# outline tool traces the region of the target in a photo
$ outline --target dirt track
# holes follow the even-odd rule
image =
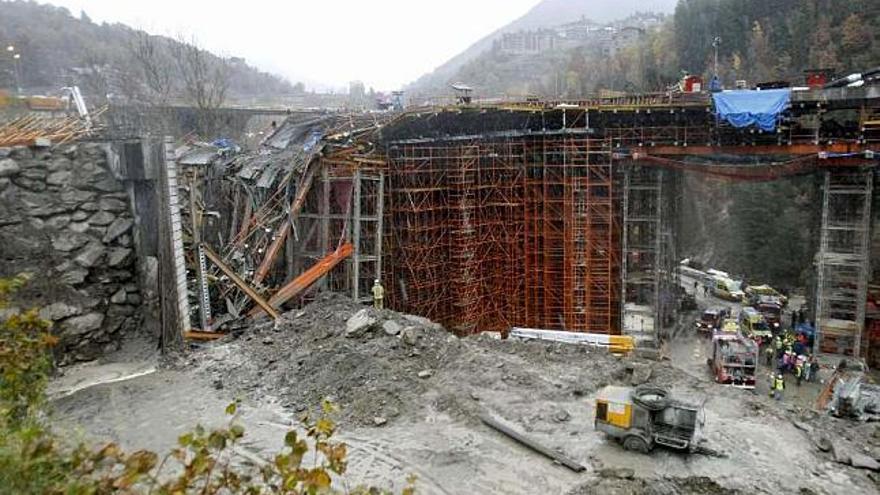
[[[421,493],[534,493],[536,488],[548,493],[663,493],[755,493],[798,492],[801,488],[818,493],[876,493],[877,486],[866,473],[834,462],[810,443],[815,436],[826,430],[846,449],[876,448],[869,425],[855,435],[850,424],[787,409],[759,395],[716,386],[701,373],[702,368],[682,370],[667,362],[620,359],[600,351],[558,344],[500,341],[487,337],[455,338],[429,324],[388,311],[377,314],[373,330],[347,338],[345,322],[359,307],[344,299],[330,298],[299,312],[289,313],[278,329],[269,325],[247,329],[240,337],[206,347],[172,368],[125,381],[88,388],[54,402],[61,416],[81,425],[89,435],[118,439],[128,446],[166,450],[181,431],[197,422],[214,425],[223,420],[222,407],[234,397],[242,397],[249,453],[264,456],[279,448],[284,431],[295,424],[295,415],[328,396],[341,406],[341,437],[351,445],[351,464],[347,482],[399,487],[410,472],[418,475]],[[660,449],[648,457],[627,452],[592,429],[592,397],[602,385],[629,382],[628,364],[651,366],[651,382],[671,387],[676,395],[705,402],[707,444],[728,457],[686,456]],[[580,475],[555,465],[481,425],[475,416],[487,411],[535,439],[585,464],[588,470]],[[388,320],[399,322],[402,335],[388,335],[381,324]],[[794,427],[792,419],[816,427],[810,434]],[[838,432],[850,432],[850,440]]]

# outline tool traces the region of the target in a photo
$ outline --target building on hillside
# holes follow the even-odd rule
[[[512,33],[504,33],[500,39],[495,41],[494,46],[496,50],[506,54],[516,55],[542,53],[558,49],[558,35],[555,30],[547,29],[541,29],[533,31],[520,31]]]
[[[611,38],[608,42],[604,43],[603,52],[610,56],[614,56],[620,49],[637,43],[646,33],[645,29],[639,27],[627,26],[615,31]]]
[[[560,25],[550,29],[526,30],[502,34],[493,44],[494,51],[504,54],[514,55],[537,54],[555,51],[559,51],[582,46],[587,46],[595,49],[604,56],[612,56],[621,48],[636,42],[650,29],[655,29],[664,19],[663,14],[643,13],[609,24],[601,25],[583,17],[576,21]]]

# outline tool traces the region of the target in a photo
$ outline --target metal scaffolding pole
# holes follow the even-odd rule
[[[817,256],[817,281],[815,305],[816,334],[814,341],[814,352],[857,357],[862,357],[862,343],[870,259],[870,237],[873,171],[861,172],[827,171],[824,178],[822,221],[819,252]]]
[[[663,203],[662,171],[630,164],[626,165],[623,179],[622,232],[621,247],[622,285],[621,296],[622,326],[624,334],[633,336],[642,341],[656,341],[662,324],[661,293],[665,288],[661,280],[663,254],[665,250],[662,233],[664,224]]]

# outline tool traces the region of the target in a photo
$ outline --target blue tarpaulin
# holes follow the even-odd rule
[[[786,88],[784,89],[758,90],[743,90],[719,92],[712,95],[715,107],[716,115],[738,128],[748,127],[754,125],[764,131],[771,132],[775,131],[779,115],[790,106],[791,90]]]

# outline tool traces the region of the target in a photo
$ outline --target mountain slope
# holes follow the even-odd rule
[[[544,0],[520,18],[479,40],[466,50],[437,68],[434,72],[427,74],[411,85],[410,90],[419,91],[441,86],[460,69],[466,64],[491,48],[493,41],[503,33],[553,26],[578,20],[583,17],[602,23],[624,18],[638,12],[655,12],[670,13],[674,11],[678,0]]]
[[[19,0],[10,1],[0,0],[0,43],[13,44],[22,57],[18,68],[22,87],[28,92],[51,92],[70,83],[83,83],[74,76],[79,71],[99,67],[115,74],[130,69],[133,63],[130,47],[141,32],[121,24],[95,24],[83,13],[79,18],[72,16],[68,9]],[[229,66],[230,96],[239,95],[245,96],[291,93],[295,90],[286,80],[248,65],[241,59],[231,59]],[[15,78],[11,63],[0,58],[0,88],[13,86]],[[157,42],[169,47],[178,43],[172,39],[155,35]],[[218,61],[219,57],[209,55],[211,60]],[[91,90],[86,83],[83,91]]]

